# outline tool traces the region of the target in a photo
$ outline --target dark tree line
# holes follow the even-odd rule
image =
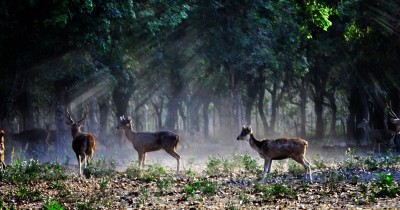
[[[69,109],[78,114],[87,106],[90,111],[87,129],[101,136],[111,133],[119,116],[132,116],[136,130],[170,129],[186,132],[191,136],[200,136],[205,139],[233,139],[240,126],[245,122],[254,124],[259,135],[273,136],[282,135],[295,135],[317,139],[346,137],[350,140],[357,139],[356,143],[361,143],[361,131],[356,125],[364,119],[368,119],[372,128],[388,129],[388,110],[386,106],[389,102],[396,113],[400,113],[399,76],[398,72],[400,47],[400,4],[396,1],[349,0],[345,1],[275,1],[237,0],[175,1],[164,0],[144,1],[123,1],[105,0],[19,1],[1,0],[0,66],[2,77],[0,85],[0,111],[1,127],[14,132],[50,125],[58,134],[60,143],[70,136],[65,127],[65,110]]]

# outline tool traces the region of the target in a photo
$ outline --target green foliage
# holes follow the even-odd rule
[[[273,185],[265,185],[258,183],[256,183],[252,190],[254,194],[255,193],[262,193],[263,198],[270,201],[277,199],[288,198],[293,199],[297,197],[297,193],[295,189],[287,185],[282,183],[278,183]]]
[[[219,174],[222,170],[221,171],[223,161],[222,158],[221,158],[214,156],[208,156],[208,159],[206,163],[206,173],[210,175],[215,175]]]
[[[64,209],[61,204],[56,201],[56,199],[52,198],[48,196],[49,197],[46,197],[45,203],[43,207],[44,210],[62,210]]]
[[[96,159],[89,165],[89,169],[91,173],[92,174],[97,178],[107,176],[109,176],[115,173],[116,171],[116,167],[117,163],[116,160],[115,160],[111,158],[102,157],[98,159]]]
[[[385,196],[392,197],[396,197],[400,195],[400,187],[393,179],[392,175],[389,173],[377,173],[378,179],[374,181],[373,186],[375,187],[375,191],[376,195],[380,197]]]
[[[23,185],[19,185],[16,190],[15,193],[6,195],[10,198],[11,198],[19,200],[33,201],[33,202],[42,200],[43,198],[41,192],[36,189],[32,189],[32,188],[25,184],[21,184]]]
[[[253,158],[248,154],[244,154],[242,157],[242,161],[247,172],[248,171],[252,173],[258,173],[260,169],[260,168],[257,163],[257,160]]]
[[[315,155],[312,159],[313,166],[314,164],[316,168],[319,169],[326,169],[328,166],[327,162],[326,162],[319,154]]]
[[[211,195],[211,196],[216,194],[218,185],[217,184],[217,183],[213,181],[208,181],[206,178],[195,181],[193,181],[187,184],[183,191],[185,193],[192,196],[199,192],[206,195]]]
[[[0,172],[0,181],[4,182],[17,183],[31,183],[36,181],[42,179],[50,181],[57,180],[66,180],[67,176],[63,167],[57,162],[49,163],[51,162],[41,163],[39,160],[32,160],[20,162],[19,160],[13,161],[15,163],[8,165],[7,169]]]
[[[165,189],[166,188],[170,188],[174,182],[174,179],[171,177],[161,177],[156,179],[156,185],[159,191],[159,194],[162,195]]]
[[[337,13],[336,9],[333,8],[329,6],[325,3],[320,1],[310,0],[306,0],[308,1],[305,1],[307,11],[311,16],[311,21],[316,25],[326,31],[331,25],[332,27],[332,23],[329,19],[329,17]]]

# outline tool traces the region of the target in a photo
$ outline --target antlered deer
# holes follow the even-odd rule
[[[84,161],[84,166],[86,169],[93,157],[93,156],[96,149],[96,139],[91,133],[87,133],[81,132],[81,128],[87,116],[87,110],[85,110],[82,118],[76,122],[73,120],[73,116],[70,114],[68,110],[66,114],[67,118],[67,122],[66,122],[71,128],[71,132],[73,139],[72,143],[72,147],[76,155],[78,161],[79,167],[79,174],[82,175],[82,161]]]
[[[248,140],[251,147],[258,152],[260,156],[264,159],[264,165],[263,176],[261,182],[265,184],[266,178],[266,174],[270,172],[272,160],[280,160],[290,158],[303,165],[306,171],[306,179],[307,177],[307,173],[309,174],[310,182],[312,182],[312,174],[310,164],[305,157],[306,151],[308,144],[306,140],[299,138],[289,138],[269,139],[265,139],[259,140],[253,135],[251,126],[243,126],[240,134],[237,138],[237,140]]]
[[[169,154],[177,160],[177,172],[179,172],[180,159],[180,155],[176,151],[179,141],[179,135],[175,133],[169,131],[149,132],[132,132],[132,122],[130,118],[126,118],[122,116],[119,123],[118,129],[125,129],[125,134],[127,138],[132,144],[134,148],[138,153],[139,159],[139,167],[143,167],[145,163],[146,153],[148,152],[157,151],[163,149]]]
[[[0,165],[1,163],[0,167],[1,169],[5,169],[6,166],[5,161],[5,143],[4,145],[5,138],[4,140],[5,133],[2,129],[0,132]]]
[[[363,119],[357,126],[357,128],[361,128],[363,129],[366,136],[368,138],[372,141],[373,147],[373,151],[375,151],[377,145],[378,147],[378,152],[380,155],[380,144],[384,144],[389,146],[389,148],[394,148],[393,137],[394,139],[395,133],[394,132],[390,130],[372,129],[369,126],[368,120],[367,119]]]

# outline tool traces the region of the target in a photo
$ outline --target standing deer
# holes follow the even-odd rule
[[[93,156],[96,149],[96,139],[91,133],[87,133],[81,132],[81,128],[84,123],[87,116],[87,110],[85,110],[82,118],[76,122],[74,121],[72,116],[69,112],[68,109],[66,113],[67,118],[67,122],[66,122],[71,128],[71,132],[73,139],[72,143],[72,147],[76,155],[78,161],[79,167],[79,174],[82,175],[82,161],[84,161],[84,168],[87,168]]]
[[[149,132],[132,132],[132,122],[130,118],[126,118],[122,116],[119,123],[118,129],[124,129],[126,137],[132,144],[134,148],[138,153],[139,167],[143,167],[145,163],[146,155],[147,152],[157,151],[163,149],[169,154],[177,160],[177,172],[179,172],[180,159],[180,155],[176,151],[179,141],[179,135],[175,133],[169,131]]]
[[[362,128],[367,138],[371,140],[373,145],[373,151],[375,151],[377,145],[378,147],[378,152],[380,155],[380,146],[382,143],[387,145],[391,148],[394,148],[393,138],[395,137],[394,132],[390,130],[372,129],[369,126],[369,122],[368,120],[364,118],[357,126],[357,128]]]
[[[307,173],[309,174],[310,182],[312,182],[312,174],[310,164],[305,157],[306,151],[308,144],[306,140],[299,138],[288,138],[270,139],[266,139],[258,140],[254,135],[251,127],[246,125],[242,127],[242,130],[240,134],[237,138],[237,140],[248,140],[251,147],[258,152],[260,156],[264,159],[264,165],[263,176],[261,182],[265,184],[266,178],[266,174],[270,172],[272,160],[280,160],[290,158],[303,165],[306,171],[305,176],[307,180]]]
[[[391,106],[391,104],[386,106],[389,110],[390,120],[391,124],[395,127],[394,128],[393,130],[397,133],[395,134],[400,134],[400,120],[397,116],[395,112],[393,110]]]
[[[6,166],[5,161],[5,143],[4,145],[5,138],[4,140],[5,133],[2,129],[0,132],[0,165],[1,163],[0,167],[1,169],[5,169]]]
[[[34,129],[25,130],[19,133],[11,133],[7,132],[4,137],[8,140],[7,141],[21,148],[27,152],[28,154],[32,154],[34,152],[47,153],[49,149],[49,144],[48,142],[50,134],[50,131],[46,129],[40,128],[32,128]]]

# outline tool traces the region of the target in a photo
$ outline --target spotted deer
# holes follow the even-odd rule
[[[4,130],[1,130],[0,133],[0,167],[1,169],[5,169],[6,166],[5,161],[5,137],[4,139],[5,134]]]
[[[305,174],[306,180],[309,173],[310,182],[312,182],[312,174],[310,164],[305,157],[306,151],[308,144],[306,140],[299,138],[289,138],[267,139],[267,138],[259,140],[254,136],[251,126],[246,124],[242,128],[241,132],[237,138],[237,140],[248,140],[250,145],[254,150],[258,152],[260,156],[264,159],[264,167],[263,174],[261,182],[265,184],[266,178],[266,174],[270,172],[272,160],[280,160],[290,158],[304,166],[305,170],[306,170]]]
[[[393,139],[394,141],[395,132],[391,131],[392,130],[375,129],[371,129],[369,125],[369,121],[368,120],[364,118],[357,126],[357,128],[359,128],[363,129],[366,137],[367,138],[372,142],[373,148],[374,153],[376,149],[377,146],[378,148],[378,153],[381,154],[381,144],[387,145],[390,148],[394,148],[394,144]]]
[[[176,152],[179,142],[179,135],[175,133],[169,131],[149,132],[134,132],[132,129],[132,120],[129,118],[125,118],[125,116],[121,116],[119,122],[118,129],[123,129],[127,138],[132,144],[134,148],[138,153],[139,167],[143,167],[145,163],[146,155],[147,152],[157,151],[163,149],[169,154],[177,160],[177,172],[179,172],[180,159],[180,155]]]
[[[82,175],[82,160],[84,163],[84,168],[87,168],[93,156],[96,149],[96,138],[90,133],[86,133],[81,131],[81,128],[83,125],[87,116],[87,110],[85,110],[82,118],[77,121],[74,121],[72,116],[68,110],[67,110],[66,114],[67,120],[66,124],[67,123],[71,128],[71,133],[73,138],[72,143],[72,147],[76,155],[77,161],[78,159],[79,169],[79,174]]]

